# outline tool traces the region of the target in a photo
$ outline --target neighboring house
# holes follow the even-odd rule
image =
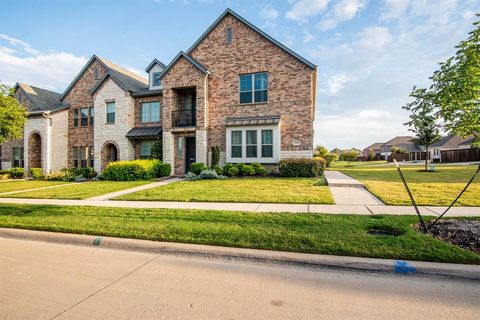
[[[452,162],[475,161],[479,161],[478,150],[476,150],[471,146],[473,142],[474,138],[473,136],[467,138],[463,138],[459,136],[455,135],[448,135],[443,137],[437,142],[431,145],[431,150],[429,151],[432,161],[437,162]]]
[[[96,171],[103,170],[109,161],[149,158],[154,144],[163,144],[163,161],[172,164],[172,174],[183,175],[193,162],[211,163],[210,147],[219,146],[221,151],[220,164],[242,162],[272,164],[288,157],[313,157],[313,127],[316,93],[316,66],[275,40],[228,8],[186,52],[181,51],[167,66],[155,58],[146,69],[148,80],[94,55],[62,94],[56,94],[55,99],[41,114],[41,120],[61,113],[65,120],[59,127],[64,137],[57,140],[64,153],[49,165],[49,153],[43,150],[41,164],[45,172],[66,167],[94,167]],[[41,126],[40,122],[33,122],[40,113],[33,113],[25,128]],[[43,130],[56,132],[54,120],[49,128],[46,123]],[[5,153],[2,146],[2,156],[11,159]]]
[[[377,157],[381,155],[382,145],[385,143],[375,143],[365,148],[362,153],[364,158],[367,159],[368,159],[369,153],[371,151],[373,151],[375,157]]]
[[[397,147],[406,151],[408,155],[405,160],[410,161],[417,161],[426,159],[424,153],[420,147],[414,143],[414,137],[410,136],[397,136],[385,143],[381,147],[381,155],[387,160],[390,155],[391,155],[391,151],[392,147]]]

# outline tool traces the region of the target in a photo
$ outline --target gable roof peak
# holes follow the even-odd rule
[[[255,31],[266,39],[292,56],[310,68],[315,70],[316,65],[311,62],[298,54],[292,50],[257,27],[247,20],[231,9],[227,8],[210,26],[194,43],[187,51],[187,54],[190,54],[210,33],[223,19],[228,13]]]
[[[162,62],[155,58],[154,59],[150,64],[149,64],[145,70],[145,72],[149,73],[149,72],[154,65],[157,64],[162,68],[162,72],[166,67],[166,65],[162,63]]]
[[[162,73],[159,78],[163,78],[178,60],[183,57],[184,58],[196,67],[203,73],[208,75],[210,73],[208,69],[196,60],[189,55],[183,51],[180,51],[175,57],[162,72]]]

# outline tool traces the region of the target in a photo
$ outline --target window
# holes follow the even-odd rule
[[[81,119],[81,125],[82,127],[86,127],[88,124],[88,119],[89,109],[87,108],[82,108],[80,109]]]
[[[269,158],[273,157],[273,131],[271,130],[262,130],[262,157],[265,158]]]
[[[149,159],[151,156],[151,152],[152,148],[155,143],[155,141],[145,141],[141,143],[140,148],[140,159]]]
[[[93,126],[94,124],[94,108],[90,107],[92,108],[89,108],[90,126]]]
[[[141,108],[141,122],[159,122],[160,120],[160,103],[158,102],[150,102],[146,103],[142,103]]]
[[[261,73],[248,74],[240,75],[240,104],[267,102],[268,98],[268,75],[265,71]]]
[[[110,124],[116,123],[115,122],[115,104],[114,102],[110,102],[106,104],[106,111],[107,115],[106,122]]]
[[[247,130],[246,133],[246,150],[247,158],[256,158],[257,156],[257,130]]]
[[[231,44],[232,42],[233,37],[233,33],[232,26],[231,28],[230,26],[226,28],[226,44]]]
[[[12,166],[15,168],[19,167],[22,168],[24,167],[24,149],[22,148],[13,148],[13,161]]]
[[[155,72],[153,73],[152,74],[152,86],[160,86],[161,84],[160,78],[161,72]]]
[[[78,127],[78,126],[79,110],[77,109],[75,109],[73,113],[73,115],[74,127]]]
[[[231,134],[231,154],[232,158],[241,158],[242,156],[242,131],[232,131]]]
[[[93,168],[93,147],[73,147],[72,150],[72,166],[76,168],[81,167],[81,168],[85,168],[89,166]]]
[[[176,149],[177,157],[182,157],[183,153],[182,147],[183,137],[177,137],[176,140]]]
[[[100,72],[98,68],[95,68],[94,71],[94,78],[95,80],[99,80],[100,78]]]

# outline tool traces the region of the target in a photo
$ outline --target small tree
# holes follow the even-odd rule
[[[437,121],[438,117],[435,111],[436,110],[436,106],[432,98],[432,94],[425,89],[417,89],[414,87],[410,95],[414,100],[402,108],[410,112],[410,120],[404,124],[410,126],[409,130],[415,134],[414,142],[418,145],[425,147],[426,156],[425,159],[425,171],[427,171],[429,148],[430,145],[436,142],[440,139],[439,128]]]
[[[23,133],[23,129],[28,115],[25,109],[16,99],[14,95],[14,90],[5,85],[0,84],[0,144],[8,140],[11,140],[21,138]]]
[[[370,161],[374,160],[375,156],[375,152],[371,149],[370,148],[367,152],[367,160]]]
[[[218,166],[220,158],[220,150],[219,146],[212,146],[211,148],[212,158],[212,162],[211,164],[212,168]]]
[[[440,69],[436,71],[432,77],[433,83],[431,87],[432,91],[432,97],[439,108],[438,114],[443,118],[447,131],[456,134],[465,138],[472,135],[475,137],[474,144],[480,145],[480,20],[474,23],[474,30],[470,32],[467,39],[456,46],[457,50],[454,56],[440,64]],[[476,18],[480,17],[479,13]]]
[[[157,159],[161,161],[163,161],[163,147],[162,142],[160,139],[153,144],[151,151],[151,155],[150,158],[153,159]]]
[[[314,156],[317,157],[321,157],[325,159],[329,152],[327,148],[323,146],[317,146],[315,149]]]
[[[351,161],[355,161],[357,158],[359,154],[357,151],[353,150],[343,150],[341,154],[341,160],[349,162]]]
[[[394,154],[398,154],[398,155],[402,154],[406,154],[409,152],[406,149],[395,146],[392,146],[390,150],[391,153]]]

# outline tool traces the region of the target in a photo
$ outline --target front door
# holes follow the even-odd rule
[[[196,162],[196,148],[195,137],[186,137],[186,142],[185,169],[185,173],[189,172],[191,164]]]

